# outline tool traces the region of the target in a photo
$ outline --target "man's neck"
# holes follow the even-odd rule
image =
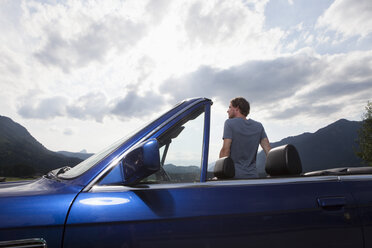
[[[245,120],[247,119],[247,117],[239,113],[235,115],[235,118],[241,118]]]

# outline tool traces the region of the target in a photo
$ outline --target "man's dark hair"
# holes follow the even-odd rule
[[[233,99],[232,98],[231,103],[233,107],[238,107],[241,114],[245,116],[247,116],[249,114],[250,110],[250,105],[248,101],[245,98],[241,97],[237,97]]]

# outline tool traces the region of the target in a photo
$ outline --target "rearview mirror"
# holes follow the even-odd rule
[[[138,145],[125,156],[122,163],[124,175],[124,185],[133,185],[137,183],[143,179],[158,171],[161,167],[160,162],[159,147],[157,139],[150,139]]]

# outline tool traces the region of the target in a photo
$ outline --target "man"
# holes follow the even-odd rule
[[[223,142],[223,146],[220,152],[219,158],[230,156],[234,162],[235,166],[235,178],[257,178],[258,174],[256,166],[256,157],[259,143],[267,155],[271,148],[270,144],[262,124],[251,119],[246,119],[250,111],[250,106],[248,101],[240,96],[230,101],[229,109],[227,111],[229,119],[226,120],[224,125]]]

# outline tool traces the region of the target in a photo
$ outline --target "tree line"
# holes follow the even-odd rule
[[[359,141],[358,139],[359,146],[359,150],[356,154],[362,159],[370,166],[372,166],[372,102],[368,101],[366,106],[365,108],[365,112],[362,117],[363,120],[361,129],[359,131]]]

